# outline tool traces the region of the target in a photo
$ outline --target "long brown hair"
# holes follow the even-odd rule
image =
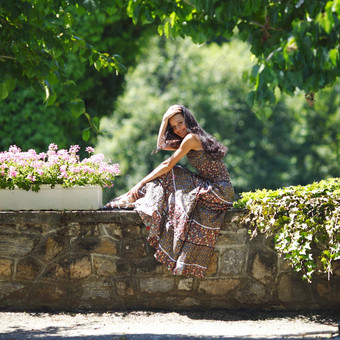
[[[210,154],[213,159],[221,159],[226,155],[228,151],[227,147],[226,147],[219,142],[212,136],[202,129],[193,115],[185,106],[179,105],[181,108],[181,114],[183,115],[188,134],[191,133],[197,137],[201,141],[203,149]],[[165,146],[169,146],[177,150],[183,139],[174,133],[172,128],[169,122],[164,135],[164,142]],[[159,146],[156,151],[157,152],[161,150]]]

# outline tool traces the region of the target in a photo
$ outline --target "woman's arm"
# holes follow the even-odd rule
[[[181,158],[183,158],[190,150],[195,149],[197,150],[202,148],[201,142],[197,140],[198,139],[191,134],[188,134],[183,140],[179,148],[175,151],[171,157],[164,161],[158,166],[148,175],[144,178],[131,189],[127,194],[131,196],[135,201],[138,197],[138,192],[140,188],[148,182],[163,175],[171,170]]]
[[[164,150],[170,150],[172,151],[177,149],[175,149],[170,147],[166,147],[164,143],[165,141],[165,134],[169,119],[173,116],[178,113],[181,113],[182,108],[178,105],[173,105],[167,110],[163,116],[162,122],[160,126],[158,137],[157,144],[158,147]]]

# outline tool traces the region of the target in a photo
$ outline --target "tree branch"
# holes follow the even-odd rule
[[[0,59],[5,59],[16,60],[16,58],[14,57],[8,56],[0,55]]]

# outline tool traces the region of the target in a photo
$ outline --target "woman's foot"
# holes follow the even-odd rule
[[[108,210],[127,209],[134,209],[135,206],[132,198],[126,195],[122,195],[122,196],[116,198],[109,202],[105,205],[98,210]]]

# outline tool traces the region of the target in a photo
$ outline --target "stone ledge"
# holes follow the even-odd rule
[[[132,223],[142,223],[142,222],[137,212],[133,210],[125,210],[120,210],[107,211],[93,210],[62,211],[44,210],[26,210],[0,211],[0,225],[3,224],[44,224],[67,223],[73,222],[86,223]],[[231,223],[240,213],[246,212],[246,209],[237,209],[231,208],[226,212],[225,222]],[[224,224],[221,229],[223,229]]]
[[[329,283],[324,275],[317,275],[311,284],[301,280],[301,274],[293,272],[287,264],[276,252],[273,247],[273,239],[259,235],[251,241],[246,226],[236,223],[236,217],[246,211],[238,209],[229,209],[226,214],[212,260],[204,279],[174,276],[153,258],[154,250],[146,241],[147,232],[136,212],[127,210],[109,211],[0,211],[0,309],[25,310],[39,310],[43,309],[68,311],[81,310],[108,310],[132,308],[137,309],[153,308],[170,309],[216,309],[220,308],[233,309],[255,308],[286,309],[322,309],[337,308],[340,304],[340,298],[337,289],[340,283],[340,273],[337,269]]]

